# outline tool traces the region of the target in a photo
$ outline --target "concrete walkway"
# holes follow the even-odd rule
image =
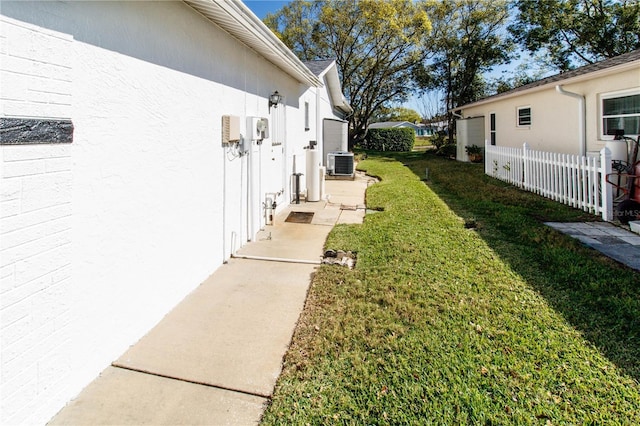
[[[634,233],[606,222],[565,223],[555,222],[549,222],[545,224],[559,231],[579,240],[584,244],[599,251],[607,256],[636,270],[640,270],[640,235]]]
[[[279,214],[273,225],[266,226],[255,241],[242,247],[238,253],[181,302],[152,330],[118,359],[51,420],[50,425],[152,424],[157,425],[179,424],[238,425],[257,424],[279,376],[283,359],[304,304],[312,275],[320,262],[326,237],[336,223],[361,223],[365,214],[364,201],[365,190],[374,180],[360,174],[353,180],[327,180],[325,184],[330,199],[313,203],[292,204]],[[291,211],[315,213],[310,224],[284,222]]]

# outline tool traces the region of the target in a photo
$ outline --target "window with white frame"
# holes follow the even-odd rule
[[[626,92],[602,95],[601,100],[602,136],[615,135],[615,130],[623,130],[625,135],[633,137],[637,137],[640,133],[640,90],[636,90],[631,92]]]
[[[496,114],[491,112],[490,117],[490,144],[492,145],[496,145]]]
[[[309,102],[305,102],[304,104],[305,122],[305,131],[311,130],[310,129],[310,119]]]
[[[529,106],[525,106],[521,107],[517,107],[517,122],[519,127],[522,126],[531,126],[532,122],[531,107]]]

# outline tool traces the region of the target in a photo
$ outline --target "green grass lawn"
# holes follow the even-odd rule
[[[430,136],[416,136],[414,147],[429,147],[433,146]]]
[[[546,221],[596,220],[592,216],[519,190],[483,175],[482,165],[463,164],[416,152],[383,157],[372,154],[358,166],[382,180],[367,190],[367,207],[385,210],[367,216],[363,225],[338,225],[329,236],[326,247],[358,252],[358,266],[353,270],[335,266],[322,266],[316,273],[271,403],[263,418],[263,424],[627,424],[640,425],[640,275],[604,257],[542,224]],[[428,166],[430,182],[420,181]]]

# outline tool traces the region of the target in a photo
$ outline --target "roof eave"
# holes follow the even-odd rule
[[[470,108],[494,102],[500,100],[504,100],[549,89],[559,85],[564,85],[578,83],[590,79],[618,73],[626,71],[630,69],[637,69],[640,65],[640,60],[630,62],[594,71],[584,74],[554,81],[527,89],[521,90],[509,91],[502,94],[498,94],[478,101],[460,106],[449,110],[451,112]]]
[[[334,60],[331,65],[319,75],[326,78],[328,89],[334,106],[343,112],[347,114],[353,113],[353,108],[349,104],[343,94],[339,77],[337,70],[337,66]]]
[[[209,20],[251,49],[262,55],[270,62],[301,83],[314,87],[322,87],[322,83],[291,51],[250,9],[239,0],[182,0],[188,5]]]

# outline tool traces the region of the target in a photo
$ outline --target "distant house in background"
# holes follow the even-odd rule
[[[431,135],[435,134],[439,132],[444,132],[446,133],[448,129],[448,122],[445,120],[441,120],[439,121],[434,121],[424,124],[425,128],[429,131]]]
[[[460,107],[454,110],[464,118],[458,121],[458,159],[464,159],[464,145],[484,145],[485,140],[494,145],[521,148],[525,142],[534,150],[583,155],[595,155],[613,138],[612,134],[614,129],[624,129],[625,135],[637,137],[640,132],[640,49],[632,52],[546,78]]]
[[[438,129],[435,126],[422,124],[423,123],[416,124],[406,121],[389,121],[385,122],[372,123],[367,127],[370,129],[395,128],[411,128],[415,130],[416,136],[430,136],[436,133]]]
[[[44,424],[74,396],[246,243],[265,225],[267,200],[275,201],[279,210],[291,201],[295,169],[303,171],[308,145],[315,140],[322,151],[324,120],[342,120],[350,109],[339,89],[333,64],[327,62],[317,74],[307,68],[240,0],[195,0],[156,2],[3,1],[0,13],[0,80],[0,312],[1,424]]]

